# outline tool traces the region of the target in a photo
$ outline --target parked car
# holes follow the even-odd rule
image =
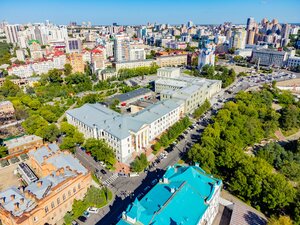
[[[156,184],[158,180],[156,179],[155,179],[150,183],[153,185],[155,185]]]
[[[96,214],[99,212],[99,209],[95,207],[89,207],[87,210],[87,212],[91,213]]]
[[[102,169],[99,171],[103,174],[107,174],[107,172],[103,169]]]
[[[88,211],[84,211],[83,216],[85,216],[87,219],[90,215],[90,213]]]
[[[82,222],[86,222],[87,218],[84,216],[79,216],[78,219],[79,220]]]

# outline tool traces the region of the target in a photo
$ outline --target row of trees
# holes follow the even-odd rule
[[[139,76],[155,74],[157,73],[157,69],[160,68],[155,64],[154,64],[149,67],[141,67],[130,69],[120,69],[118,72],[118,80],[122,81],[123,80],[134,77]]]
[[[194,111],[193,116],[196,119],[200,118],[202,114],[206,112],[211,106],[210,102],[206,99],[204,103],[198,108]]]
[[[269,215],[285,212],[293,216],[295,220],[299,214],[300,210],[297,198],[297,191],[281,173],[274,173],[273,167],[264,159],[260,157],[253,157],[243,153],[243,149],[257,143],[273,134],[279,125],[280,114],[276,112],[272,109],[273,93],[266,89],[261,90],[263,91],[250,93],[240,92],[236,97],[236,102],[227,102],[224,107],[213,119],[214,123],[207,126],[203,133],[200,143],[194,145],[188,153],[188,157],[191,161],[198,162],[207,171],[221,177],[228,186],[229,190],[258,209]]]
[[[161,147],[166,147],[172,143],[187,127],[191,125],[191,123],[188,117],[184,117],[183,119],[177,122],[172,126],[163,134],[161,136],[159,140],[153,147],[154,151],[158,151]]]

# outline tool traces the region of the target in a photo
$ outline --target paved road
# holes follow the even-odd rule
[[[120,218],[121,214],[136,197],[140,198],[146,194],[145,188],[153,186],[153,180],[161,178],[168,166],[173,165],[178,162],[178,160],[184,156],[189,149],[194,143],[199,142],[203,129],[207,125],[212,114],[223,107],[224,102],[234,97],[239,91],[247,89],[251,87],[258,87],[265,83],[271,83],[273,80],[260,80],[263,76],[257,76],[252,78],[245,78],[236,80],[231,86],[223,90],[212,98],[211,102],[213,106],[211,110],[209,110],[193,129],[188,129],[188,133],[186,134],[184,139],[180,141],[174,146],[172,151],[168,154],[167,158],[162,160],[155,168],[146,173],[142,173],[137,177],[119,177],[112,182],[109,186],[111,188],[115,195],[114,201],[109,205],[101,209],[99,213],[92,215],[84,224],[90,225],[94,224],[101,225],[106,225],[115,224]],[[76,155],[84,165],[93,170],[102,168],[102,167],[91,158],[79,149],[76,154]],[[107,179],[114,174],[108,172],[103,179]],[[277,80],[282,80],[291,79],[288,77],[281,77],[279,76]],[[225,92],[226,90],[230,90],[230,92]],[[300,77],[298,73],[296,76]]]

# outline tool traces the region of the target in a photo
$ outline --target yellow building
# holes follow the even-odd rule
[[[67,62],[68,63],[72,66],[72,71],[73,73],[78,72],[83,73],[84,71],[85,65],[82,54],[78,53],[70,53],[72,54],[68,55]]]
[[[0,192],[0,221],[5,225],[35,225],[54,224],[61,220],[67,212],[72,210],[72,205],[74,200],[83,199],[87,190],[91,184],[91,173],[84,167],[80,163],[73,155],[66,151],[61,152],[56,144],[49,144],[29,152],[29,162],[33,170],[40,178],[36,181],[30,183],[25,187],[12,187],[4,191]]]

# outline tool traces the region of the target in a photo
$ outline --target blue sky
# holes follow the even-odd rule
[[[58,24],[67,24],[71,21],[75,21],[79,23],[83,21],[90,21],[94,24],[111,24],[116,21],[119,24],[144,24],[151,22],[177,24],[186,23],[189,19],[198,24],[218,24],[226,21],[230,21],[234,23],[245,23],[247,18],[251,16],[258,21],[265,17],[270,19],[276,18],[281,22],[300,22],[300,0],[145,0],[64,0],[0,0],[0,21],[5,19],[10,23],[43,22],[47,19]]]

